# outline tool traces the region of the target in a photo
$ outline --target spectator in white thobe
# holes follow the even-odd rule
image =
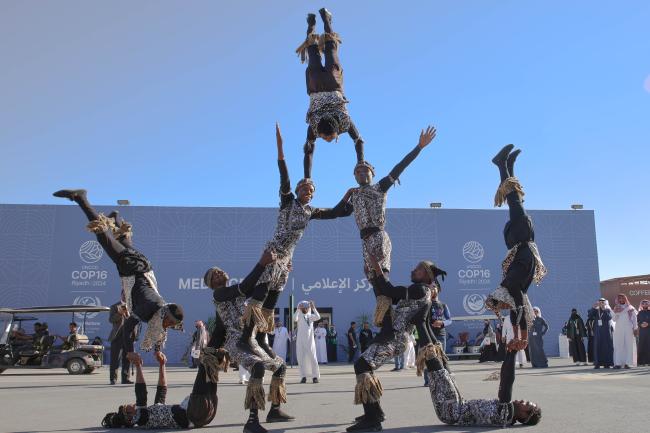
[[[320,322],[317,327],[314,331],[316,347],[317,360],[319,364],[327,364],[328,360],[327,355],[327,349],[326,340],[327,332],[324,322]]]
[[[404,353],[404,365],[406,369],[411,369],[416,367],[416,360],[415,345],[416,341],[412,332],[408,337],[406,350]]]
[[[274,332],[273,351],[284,360],[286,361],[287,353],[287,349],[290,338],[289,333],[287,329],[280,321],[281,320],[276,320],[275,328]]]
[[[320,374],[316,354],[313,323],[320,320],[320,316],[313,302],[314,301],[302,301],[298,306],[294,318],[297,330],[296,345],[296,355],[302,379],[301,382],[305,384],[308,376],[312,378],[313,383],[319,383]]]
[[[615,325],[613,334],[614,352],[614,368],[628,368],[636,366],[637,357],[636,350],[636,339],[634,334],[638,332],[637,311],[629,302],[625,294],[619,294],[614,309],[613,321]]]
[[[503,325],[503,341],[500,343],[507,345],[507,343],[514,339],[514,330],[510,319],[510,315],[506,315]],[[516,364],[518,364],[520,368],[522,368],[526,359],[524,349],[517,352],[515,360]]]

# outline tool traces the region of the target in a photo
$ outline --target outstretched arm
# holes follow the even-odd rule
[[[283,207],[290,203],[294,198],[291,189],[290,180],[283,152],[283,141],[278,123],[276,121],[276,138],[277,152],[278,166],[280,174],[280,187],[281,207]]]
[[[357,161],[364,161],[364,142],[359,133],[354,123],[350,119],[350,126],[348,130],[348,133],[353,140],[355,144],[355,149],[357,156]]]
[[[155,353],[155,357],[159,364],[159,375],[156,394],[154,404],[165,404],[166,398],[167,389],[166,374],[166,356],[161,352],[159,351]]]
[[[214,290],[213,297],[215,302],[222,302],[230,300],[242,295],[249,297],[255,287],[265,268],[268,264],[273,263],[276,259],[275,253],[265,250],[257,264],[245,279],[239,284],[235,284],[230,286],[219,288]]]
[[[381,179],[379,183],[380,187],[383,192],[386,192],[395,182],[408,165],[415,159],[423,148],[430,144],[436,135],[436,130],[433,126],[429,126],[426,130],[421,131],[418,145],[401,160],[391,171],[389,175]]]
[[[254,268],[251,272],[242,282],[239,286],[239,290],[247,296],[249,296],[256,285],[263,272],[267,265],[273,263],[276,259],[276,254],[269,250],[265,250]]]
[[[509,403],[512,399],[512,389],[515,378],[515,367],[516,351],[506,351],[505,359],[502,364],[500,374],[500,380],[498,394],[499,401],[502,403]]]
[[[135,353],[129,353],[127,357],[131,363],[135,366],[136,372],[136,382],[134,387],[136,398],[136,407],[147,407],[147,392],[146,385],[142,369],[142,360],[139,354]]]
[[[353,211],[353,207],[349,200],[352,193],[356,188],[350,188],[346,193],[340,202],[333,208],[314,208],[310,219],[333,219],[341,217],[345,217],[351,215]]]
[[[304,178],[311,178],[311,173],[313,154],[315,149],[316,135],[313,129],[309,124],[307,130],[307,136],[306,141],[304,147]]]
[[[403,286],[393,286],[388,279],[387,279],[381,266],[374,256],[369,255],[372,267],[374,270],[377,277],[373,279],[373,283],[376,287],[378,296],[379,295],[387,296],[394,299],[406,299],[407,288]]]

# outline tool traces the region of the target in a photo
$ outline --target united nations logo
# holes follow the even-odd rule
[[[486,296],[479,294],[470,294],[464,296],[463,301],[463,306],[465,310],[468,314],[474,315],[478,315],[482,314],[486,311],[485,304]]]
[[[104,252],[102,247],[98,242],[94,240],[90,240],[83,243],[79,250],[79,255],[81,259],[84,263],[90,264],[98,262],[102,257]]]
[[[462,252],[464,259],[470,263],[475,264],[479,262],[483,259],[484,255],[484,248],[479,242],[475,241],[469,241],[464,244]]]
[[[73,300],[73,305],[88,306],[102,306],[101,302],[99,298],[95,296],[78,296]],[[85,319],[91,319],[97,316],[99,313],[96,312],[92,313],[75,313],[75,317],[79,319],[83,319],[85,315]]]

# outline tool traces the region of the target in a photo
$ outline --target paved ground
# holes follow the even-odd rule
[[[646,419],[650,403],[650,367],[630,370],[594,370],[590,367],[575,367],[567,360],[553,359],[548,369],[538,370],[527,368],[519,371],[514,398],[530,399],[541,403],[544,416],[541,424],[535,427],[515,427],[533,432],[561,432],[618,433],[647,431]],[[39,371],[35,374],[9,369],[0,376],[0,432],[92,432],[105,430],[98,426],[104,414],[122,402],[134,400],[131,386],[107,386],[107,370],[87,376],[71,376],[61,370]],[[298,385],[298,371],[290,368],[288,375],[289,412],[298,417],[294,423],[266,425],[273,432],[343,432],[355,415],[360,414],[360,408],[352,405],[354,381],[351,366],[345,365],[323,366],[321,384]],[[435,416],[428,391],[413,370],[390,372],[388,366],[379,371],[385,392],[382,403],[389,419],[384,424],[384,430],[397,433],[458,432],[471,431],[476,432],[499,431],[503,429],[468,428],[451,428],[440,423]],[[208,429],[220,432],[241,432],[241,425],[246,416],[243,407],[244,386],[239,385],[236,371],[223,375],[219,390],[219,407],[217,417]],[[459,361],[452,364],[460,387],[467,398],[496,396],[497,382],[482,381],[486,376],[498,368],[495,364],[478,364],[474,361]],[[170,368],[168,402],[178,402],[189,393],[195,370]],[[150,385],[156,385],[155,369],[147,368],[146,377]]]

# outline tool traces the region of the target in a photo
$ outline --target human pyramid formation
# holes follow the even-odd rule
[[[277,300],[287,281],[295,248],[311,219],[329,219],[354,215],[360,231],[365,273],[373,285],[376,298],[374,321],[381,330],[355,364],[356,382],[353,403],[362,405],[364,412],[347,431],[380,431],[385,417],[380,405],[382,386],[374,371],[405,350],[408,337],[415,328],[419,334],[417,368],[418,376],[426,371],[435,412],[443,423],[458,425],[486,425],[507,426],[515,423],[536,424],[541,418],[541,408],[530,402],[511,399],[515,373],[515,353],[527,346],[528,329],[533,316],[527,292],[532,281],[539,283],[546,272],[535,244],[532,222],[522,206],[524,193],[514,173],[514,163],[520,151],[507,144],[491,161],[499,168],[501,182],[495,197],[495,207],[507,202],[511,217],[503,232],[509,251],[503,263],[504,278],[501,284],[486,300],[486,306],[498,314],[507,309],[515,328],[515,338],[509,343],[506,360],[502,363],[498,399],[464,400],[450,372],[446,357],[430,326],[431,291],[440,291],[446,273],[430,261],[422,261],[412,270],[410,286],[395,286],[388,279],[391,262],[391,241],[384,228],[387,192],[403,171],[435,137],[436,129],[430,126],[421,132],[417,146],[380,181],[374,184],[375,168],[364,159],[363,141],[349,116],[343,91],[343,71],[338,57],[339,35],[332,30],[332,14],[324,8],[319,11],[324,24],[324,34],[315,33],[316,16],[309,13],[306,41],[295,51],[307,62],[306,79],[310,103],[307,115],[308,131],[304,152],[304,176],[292,193],[283,151],[282,135],[276,124],[276,134],[280,180],[280,207],[275,232],[255,267],[240,284],[228,285],[229,275],[217,266],[205,272],[204,283],[212,289],[216,312],[216,325],[207,347],[201,352],[199,368],[191,394],[180,404],[166,405],[165,357],[162,352],[168,328],[182,328],[183,308],[179,305],[167,302],[161,297],[150,261],[133,246],[131,225],[114,212],[106,216],[92,209],[85,190],[59,190],[54,196],[70,199],[79,205],[89,220],[88,226],[116,266],[122,282],[122,299],[129,313],[123,332],[129,359],[137,366],[136,404],[126,404],[105,416],[102,423],[105,427],[192,428],[208,425],[216,416],[218,372],[226,371],[231,359],[252,373],[243,402],[250,414],[242,430],[246,433],[262,433],[267,431],[260,423],[257,411],[265,409],[267,399],[272,404],[265,420],[270,423],[294,420],[280,408],[287,400],[285,379],[286,363],[267,344],[266,334],[273,331],[273,315]],[[332,209],[313,208],[309,204],[315,192],[311,171],[314,146],[317,136],[331,142],[347,131],[354,141],[357,157],[354,175],[359,186],[349,189],[341,201]],[[149,324],[140,347],[145,351],[155,350],[161,373],[154,405],[147,406],[147,393],[141,368],[142,361],[129,337],[139,321]],[[273,373],[267,397],[263,386],[265,370]]]

